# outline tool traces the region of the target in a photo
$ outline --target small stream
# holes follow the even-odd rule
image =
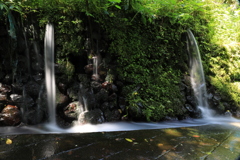
[[[179,121],[169,121],[156,123],[150,122],[152,123],[142,122],[112,122],[93,125],[95,124],[89,124],[81,125],[69,128],[61,128],[54,124],[48,124],[50,123],[44,124],[31,126],[27,126],[15,127],[11,126],[1,127],[0,130],[0,134],[3,135],[8,135],[29,134],[53,134],[74,133],[81,133],[102,132],[106,132],[125,131],[146,130],[151,130],[162,129],[171,128],[192,127],[199,126],[220,124],[221,125],[228,125],[234,123],[240,123],[240,120],[230,117],[216,117],[212,118],[192,119],[191,119]]]

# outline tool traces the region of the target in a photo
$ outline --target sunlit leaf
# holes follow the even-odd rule
[[[115,5],[116,8],[120,9],[122,8],[118,5]]]
[[[7,143],[8,145],[12,144],[12,140],[11,139],[7,139],[6,141],[6,145]]]
[[[146,139],[143,140],[146,142],[148,142],[148,140]]]

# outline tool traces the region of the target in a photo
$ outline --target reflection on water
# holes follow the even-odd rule
[[[4,135],[23,134],[39,134],[37,133],[46,134],[52,134],[57,133],[55,134],[66,133],[79,133],[100,132],[125,131],[142,130],[149,130],[158,129],[173,128],[190,127],[207,125],[214,124],[218,124],[228,126],[232,125],[235,126],[240,127],[240,120],[234,118],[228,117],[214,117],[216,118],[195,119],[191,119],[179,121],[169,121],[157,123],[153,123],[125,122],[112,122],[94,125],[90,124],[80,125],[82,126],[77,126],[67,129],[61,128],[55,125],[47,124],[38,125],[34,126],[12,127],[1,127],[0,130],[0,134]]]

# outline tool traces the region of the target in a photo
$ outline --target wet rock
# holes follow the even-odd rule
[[[79,103],[79,101],[76,101],[69,104],[69,105],[65,107],[63,112],[64,112],[65,119],[66,118],[69,120],[77,120],[80,114],[85,111],[83,104]]]
[[[14,77],[10,74],[6,74],[4,78],[3,79],[3,83],[7,84],[11,84],[12,81],[13,83],[12,77]],[[11,66],[8,67],[11,68]]]
[[[27,113],[24,113],[23,120],[23,122],[30,125],[34,125],[39,124],[43,122],[44,122],[45,118],[45,115],[43,110],[39,108],[33,108],[35,109],[31,109],[25,112]]]
[[[13,102],[16,102],[20,100],[21,98],[22,100],[22,95],[15,94],[11,94],[10,97]]]
[[[207,96],[208,100],[211,100],[213,98],[213,94],[211,93],[210,92]]]
[[[18,94],[11,94],[10,97],[12,102],[24,110],[29,110],[35,103],[33,99],[33,98],[28,95],[23,96]]]
[[[95,106],[98,105],[96,101],[96,99],[95,95],[94,95],[92,90],[85,90],[84,94],[83,92],[82,95],[83,99],[85,99],[86,104],[85,108],[86,106],[87,110],[92,110],[97,107]]]
[[[91,78],[93,81],[100,81],[98,80],[102,81],[99,79],[99,75],[97,74],[93,74]]]
[[[117,92],[118,90],[117,86],[114,84],[112,84],[111,87],[112,92]]]
[[[183,82],[186,86],[191,86],[191,77],[188,75],[184,75]]]
[[[90,74],[94,73],[93,72],[93,64],[89,64],[84,67],[85,73]]]
[[[102,89],[96,94],[95,95],[95,96],[97,103],[102,103],[108,100],[108,94],[109,94],[107,90],[103,89]]]
[[[177,117],[173,117],[168,116],[164,117],[164,120],[167,121],[178,121],[178,118]]]
[[[70,100],[68,96],[63,94],[57,89],[56,90],[56,102],[57,106],[60,106],[58,107],[63,106],[64,106],[68,104]]]
[[[79,94],[80,84],[76,83],[72,85],[73,86],[67,89],[67,93],[70,99],[71,97],[72,101],[77,101],[79,97]]]
[[[185,107],[188,111],[193,113],[194,111],[193,107],[189,104],[185,104]]]
[[[41,90],[41,85],[40,85],[37,83],[33,81],[29,81],[24,87],[25,87],[25,90],[27,94],[34,98],[34,99],[38,97],[39,93]]]
[[[33,52],[30,52],[35,54],[31,54],[32,64],[31,62],[32,68],[34,71],[43,71],[44,69],[44,60],[43,62],[44,59],[42,55],[41,54],[37,54]]]
[[[102,82],[102,88],[106,89],[107,91],[109,89],[111,84],[107,81],[106,80],[103,84]]]
[[[119,97],[118,103],[121,110],[124,111],[125,111],[126,107],[126,103],[125,98],[121,97]]]
[[[213,98],[215,101],[220,101],[221,100],[221,96],[219,94],[215,94]]]
[[[24,87],[23,83],[12,83],[12,89],[14,93],[20,93],[18,94],[23,93],[23,85]]]
[[[100,107],[100,108],[103,112],[109,108],[109,102],[104,102]]]
[[[187,102],[192,106],[196,107],[197,105],[195,97],[191,95],[188,95],[186,98]]]
[[[105,68],[101,68],[101,65],[99,68],[99,76],[101,80],[104,80],[106,78],[107,74],[107,70]]]
[[[11,126],[19,124],[21,121],[21,115],[20,111],[17,106],[11,105],[7,105],[2,111],[0,114],[0,121],[1,119],[4,123],[5,124]]]
[[[11,92],[11,86],[4,84],[0,83],[0,92],[5,93]]]
[[[7,94],[5,93],[0,93],[0,101],[8,101]]]
[[[104,113],[106,121],[110,122],[113,121],[119,121],[121,118],[121,112],[122,114],[121,110],[115,109],[114,110],[110,111],[112,110],[108,110],[104,111]]]
[[[180,91],[184,91],[186,88],[187,87],[186,84],[185,85],[182,81],[180,84]]]
[[[240,111],[238,110],[234,112],[233,111],[233,116],[237,118],[240,118]]]
[[[189,116],[193,118],[201,118],[202,116],[201,110],[197,108],[196,110],[192,105],[188,104],[185,104],[185,107],[189,113]]]
[[[101,83],[94,81],[92,81],[91,84],[92,90],[93,88],[94,93],[96,93],[100,91],[102,87]]]
[[[94,109],[96,110],[82,112],[80,115],[79,119],[79,123],[82,124],[90,123],[93,124],[99,124],[105,122],[104,115],[103,117],[103,112],[99,109]]]
[[[108,98],[109,101],[116,102],[117,100],[117,95],[118,94],[115,93],[111,94]]]
[[[224,113],[224,116],[228,117],[232,117],[232,113],[228,110]]]
[[[88,87],[90,83],[90,79],[89,81],[87,74],[79,74],[78,77],[79,81],[85,86]]]
[[[68,87],[66,83],[62,82],[59,82],[57,85],[57,87],[62,94],[63,92],[63,94],[67,93],[67,91]]]
[[[37,73],[32,76],[35,81],[37,82],[41,82],[43,79],[43,74],[40,72]]]

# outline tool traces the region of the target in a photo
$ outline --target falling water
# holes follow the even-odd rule
[[[209,109],[209,106],[207,100],[207,95],[205,78],[203,68],[200,54],[196,40],[193,34],[189,29],[187,32],[188,36],[187,41],[187,47],[190,59],[190,68],[191,84],[194,91],[194,94],[197,100],[199,109],[201,109],[203,117],[205,118],[212,117],[212,110]]]
[[[93,76],[95,80],[98,80],[98,56],[94,56],[93,59]]]
[[[44,44],[45,62],[45,79],[47,94],[47,98],[49,113],[48,112],[49,119],[49,123],[55,125],[56,123],[55,103],[56,99],[55,77],[54,72],[55,74],[54,67],[54,28],[52,24],[47,24],[46,27],[45,39]]]

